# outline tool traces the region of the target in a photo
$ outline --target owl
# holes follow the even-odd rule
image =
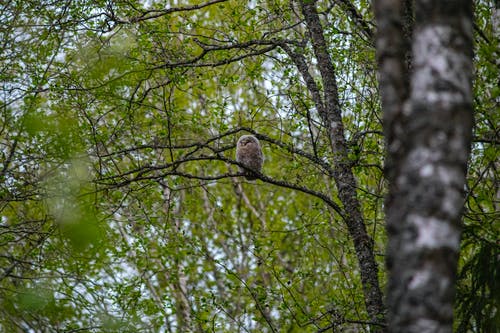
[[[239,138],[237,143],[236,152],[236,161],[248,168],[255,171],[260,172],[263,164],[264,159],[262,151],[260,144],[258,140],[255,136],[251,135],[244,135]],[[255,180],[257,177],[249,170],[239,167],[240,172],[242,172],[247,180]]]

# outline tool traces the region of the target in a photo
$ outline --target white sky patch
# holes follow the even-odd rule
[[[410,224],[415,225],[418,231],[418,237],[415,245],[421,247],[434,248],[448,247],[450,248],[457,249],[459,245],[459,234],[449,222],[432,217],[423,217],[412,213],[408,218]]]

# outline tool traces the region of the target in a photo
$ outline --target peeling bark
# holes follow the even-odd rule
[[[405,57],[405,38],[403,30],[405,8],[402,1],[378,0],[374,4],[378,25],[377,52],[387,148],[386,174],[390,184],[386,205],[386,214],[388,238],[387,263],[389,278],[387,302],[388,306],[389,332],[452,332],[454,289],[460,238],[460,218],[462,209],[466,170],[472,135],[472,3],[465,0],[454,2],[415,1],[415,22],[412,41],[412,67],[408,85],[405,77],[408,73]]]

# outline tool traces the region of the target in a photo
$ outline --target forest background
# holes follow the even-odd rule
[[[451,2],[426,8],[426,1],[262,1],[28,1],[8,0],[0,4],[0,332],[352,332],[407,331],[400,324],[428,325],[430,317],[445,332],[498,332],[500,325],[499,163],[500,121],[500,9],[498,1]],[[264,149],[265,163],[258,180],[250,182],[240,176],[234,156],[236,140],[243,134],[255,134]],[[439,165],[452,171],[427,177],[435,165],[402,163],[425,141],[422,132],[439,141],[435,149],[461,154]],[[436,112],[391,96],[416,101],[421,77],[430,78],[439,91]],[[418,37],[427,27],[437,23],[454,31],[453,47],[419,48],[437,41]],[[454,56],[454,50],[465,66],[450,71],[465,80],[442,80],[436,63],[442,54]],[[472,92],[452,113],[441,113],[443,93],[466,91],[474,76]],[[420,289],[406,299],[403,292],[428,265],[432,289]],[[400,177],[413,174],[425,176],[425,186],[416,178],[407,192],[393,186]],[[440,217],[422,226],[411,209]],[[434,204],[455,195],[446,217]],[[407,123],[397,110],[411,104]],[[469,37],[466,27],[473,7],[474,16]],[[420,54],[437,61],[428,67]],[[450,185],[452,192],[428,190]],[[440,242],[430,253],[428,240]],[[424,236],[429,229],[444,237]],[[402,72],[386,70],[395,63]]]

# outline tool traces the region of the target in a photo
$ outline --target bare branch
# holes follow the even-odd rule
[[[215,67],[225,65],[236,62],[246,58],[264,54],[274,49],[278,46],[279,42],[272,41],[256,40],[228,45],[208,45],[201,42],[195,38],[195,42],[203,49],[201,53],[193,58],[188,60],[171,63],[166,63],[153,67],[152,70],[158,69],[192,67],[190,68],[199,67]],[[203,59],[211,52],[217,51],[238,49],[239,50],[244,50],[257,45],[261,45],[259,46],[267,45],[267,47],[263,47],[252,51],[242,55],[231,57],[217,61],[199,62]]]
[[[130,18],[127,23],[133,23],[153,19],[157,18],[176,12],[182,12],[198,10],[218,3],[222,3],[228,0],[213,0],[202,4],[188,6],[178,7],[174,7],[166,9],[160,10],[151,10],[143,11],[141,16]]]
[[[367,22],[361,15],[353,4],[350,0],[334,0],[334,2],[338,3],[342,8],[350,17],[354,21],[355,25],[359,28],[368,39],[369,43],[374,46],[374,35],[373,31]]]

